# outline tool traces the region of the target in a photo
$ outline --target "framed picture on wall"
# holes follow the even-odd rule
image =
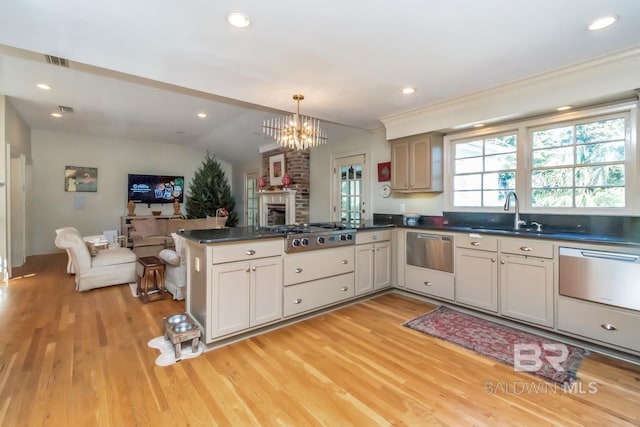
[[[269,157],[269,166],[270,186],[280,186],[283,184],[282,179],[285,172],[285,159],[284,154],[280,154]]]
[[[390,181],[391,179],[391,162],[385,162],[383,163],[378,163],[378,182],[383,182]]]
[[[97,192],[98,173],[98,169],[94,167],[70,166],[65,166],[64,177],[65,175],[65,192]]]

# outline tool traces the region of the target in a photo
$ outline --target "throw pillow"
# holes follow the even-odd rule
[[[160,235],[158,225],[155,218],[151,218],[147,219],[137,220],[132,220],[131,223],[135,230],[142,238],[146,238],[152,236],[156,236]]]
[[[164,262],[173,266],[179,266],[180,264],[180,257],[177,252],[171,249],[164,249],[160,251],[159,255],[158,255],[160,259],[164,261]]]

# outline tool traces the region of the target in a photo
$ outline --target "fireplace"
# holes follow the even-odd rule
[[[265,226],[291,224],[295,223],[296,212],[295,201],[296,190],[289,191],[267,191],[259,193],[259,226]]]

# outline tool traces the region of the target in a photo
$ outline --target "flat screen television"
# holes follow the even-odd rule
[[[172,203],[176,200],[183,204],[184,196],[184,176],[156,175],[128,174],[128,200],[132,200],[135,203],[156,204],[163,203]]]

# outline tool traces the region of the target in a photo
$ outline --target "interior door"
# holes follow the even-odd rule
[[[245,173],[245,190],[244,199],[245,203],[244,210],[244,224],[247,226],[258,226],[258,208],[259,204],[258,195],[258,182],[259,176],[258,171],[249,171]]]
[[[333,221],[353,224],[358,225],[364,221],[366,213],[365,188],[368,188],[368,179],[365,167],[365,154],[351,156],[338,158],[334,160],[334,166],[333,213]]]

